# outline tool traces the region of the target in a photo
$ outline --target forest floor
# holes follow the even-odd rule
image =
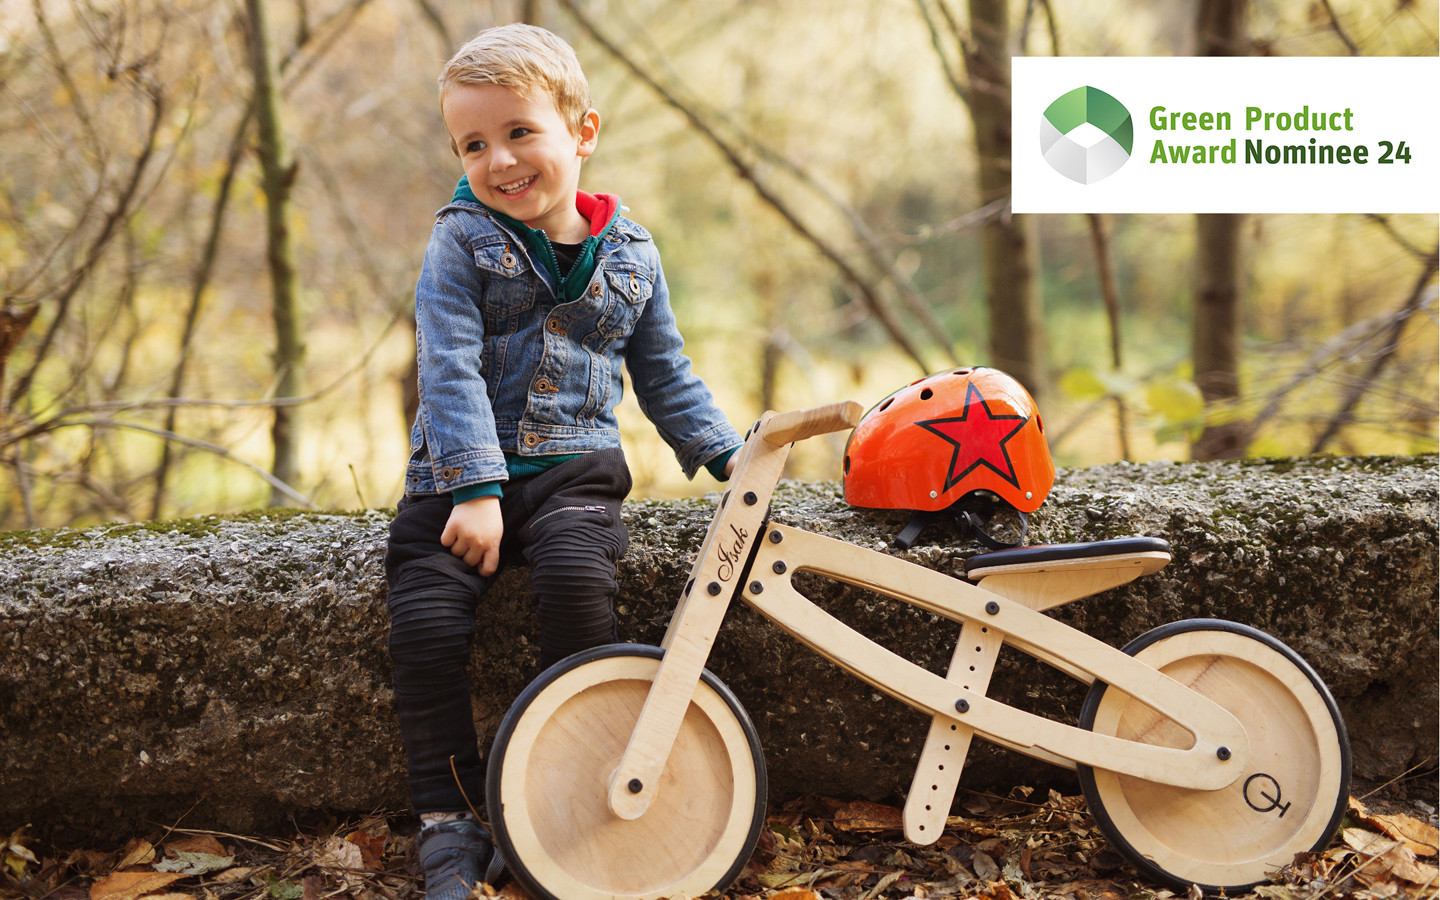
[[[875,898],[982,898],[986,900],[1132,900],[1198,899],[1199,890],[1178,894],[1146,879],[1106,842],[1078,796],[1039,796],[1023,786],[1005,795],[962,793],[963,815],[951,817],[940,840],[925,848],[904,841],[900,834],[901,810],[888,805],[807,797],[773,809],[752,860],[729,890],[714,900],[871,900]],[[424,892],[414,863],[413,820],[400,816],[374,815],[299,829],[290,837],[248,836],[175,828],[132,839],[121,849],[43,847],[19,831],[0,840],[0,900],[421,900]],[[1405,786],[1386,785],[1352,798],[1340,832],[1324,852],[1302,855],[1244,897],[1254,900],[1375,900],[1437,897],[1437,837],[1434,781]],[[519,885],[507,880],[497,889],[481,884],[472,899],[531,900]]]

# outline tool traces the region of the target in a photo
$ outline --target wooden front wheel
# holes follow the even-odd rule
[[[638,645],[613,645],[578,654],[547,670],[517,698],[501,723],[487,766],[487,808],[499,848],[516,879],[539,896],[567,900],[696,896],[731,883],[751,856],[764,821],[766,781],[762,751],[753,724],[729,690],[707,669],[686,713],[652,805],[642,817],[629,822],[612,815],[607,802],[608,779],[620,761],[663,655],[661,648]]]
[[[1125,647],[1125,651],[1217,702],[1243,722],[1250,744],[1243,772],[1232,785],[1217,791],[1180,789],[1081,765],[1077,770],[1090,811],[1107,837],[1142,872],[1172,887],[1243,892],[1293,861],[1295,853],[1321,850],[1333,836],[1347,804],[1351,764],[1348,737],[1333,697],[1309,665],[1281,641],[1248,626],[1217,620],[1185,620],[1151,630]],[[1099,682],[1093,686],[1081,711],[1080,725],[1102,734],[1182,749],[1194,744],[1189,731],[1114,688]]]

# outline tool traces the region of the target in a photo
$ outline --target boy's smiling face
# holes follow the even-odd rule
[[[576,211],[575,200],[582,160],[594,151],[598,138],[599,116],[594,110],[587,111],[578,135],[571,132],[558,112],[550,95],[538,89],[527,96],[495,84],[449,86],[442,98],[442,114],[474,194],[486,205],[545,232],[554,241],[579,244],[589,233],[589,223]]]

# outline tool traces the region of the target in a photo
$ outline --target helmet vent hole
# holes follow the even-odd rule
[[[933,396],[933,392],[930,388],[926,388],[921,391],[920,395],[920,399],[925,400],[930,400]]]
[[[845,454],[843,462],[843,468],[844,474],[848,475],[850,471],[851,463],[851,458],[849,454]]]
[[[969,375],[972,370],[967,368],[963,368],[955,370],[952,374],[958,376],[962,376]]]
[[[1044,434],[1044,429],[1043,420],[1038,414],[1034,417],[1037,424],[1037,427],[1041,434]]]
[[[879,406],[879,410],[882,411],[886,410],[893,402],[893,398],[888,398]]]

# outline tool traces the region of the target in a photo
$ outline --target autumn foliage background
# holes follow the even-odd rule
[[[993,188],[983,188],[975,124],[991,91],[985,53],[1170,55],[1201,52],[1204,15],[1234,2],[868,0],[464,2],[456,0],[0,0],[0,506],[0,529],[217,513],[272,503],[330,508],[383,507],[397,500],[407,443],[406,394],[412,361],[411,293],[431,221],[460,174],[440,127],[433,80],[443,59],[478,28],[523,17],[556,30],[577,46],[605,124],[581,186],[616,193],[658,238],[690,353],[732,420],[850,397],[868,405],[909,380],[956,363],[997,364],[997,341],[1020,336],[1057,460],[1068,465],[1191,455],[1204,429],[1239,424],[1241,453],[1420,453],[1437,447],[1436,217],[1250,215],[1224,225],[1237,235],[1236,398],[1206,402],[1192,349],[1203,266],[1195,216],[1035,216],[1018,226]],[[1436,55],[1436,0],[1245,1],[1227,52],[1278,55]],[[1033,258],[1034,328],[987,311],[988,231],[1018,227]],[[622,409],[637,495],[668,496],[713,488],[687,481],[629,400]],[[838,478],[834,448],[798,452],[792,472],[800,478]],[[267,50],[273,91],[259,77],[254,48]],[[1396,85],[1425,98],[1434,86]]]

